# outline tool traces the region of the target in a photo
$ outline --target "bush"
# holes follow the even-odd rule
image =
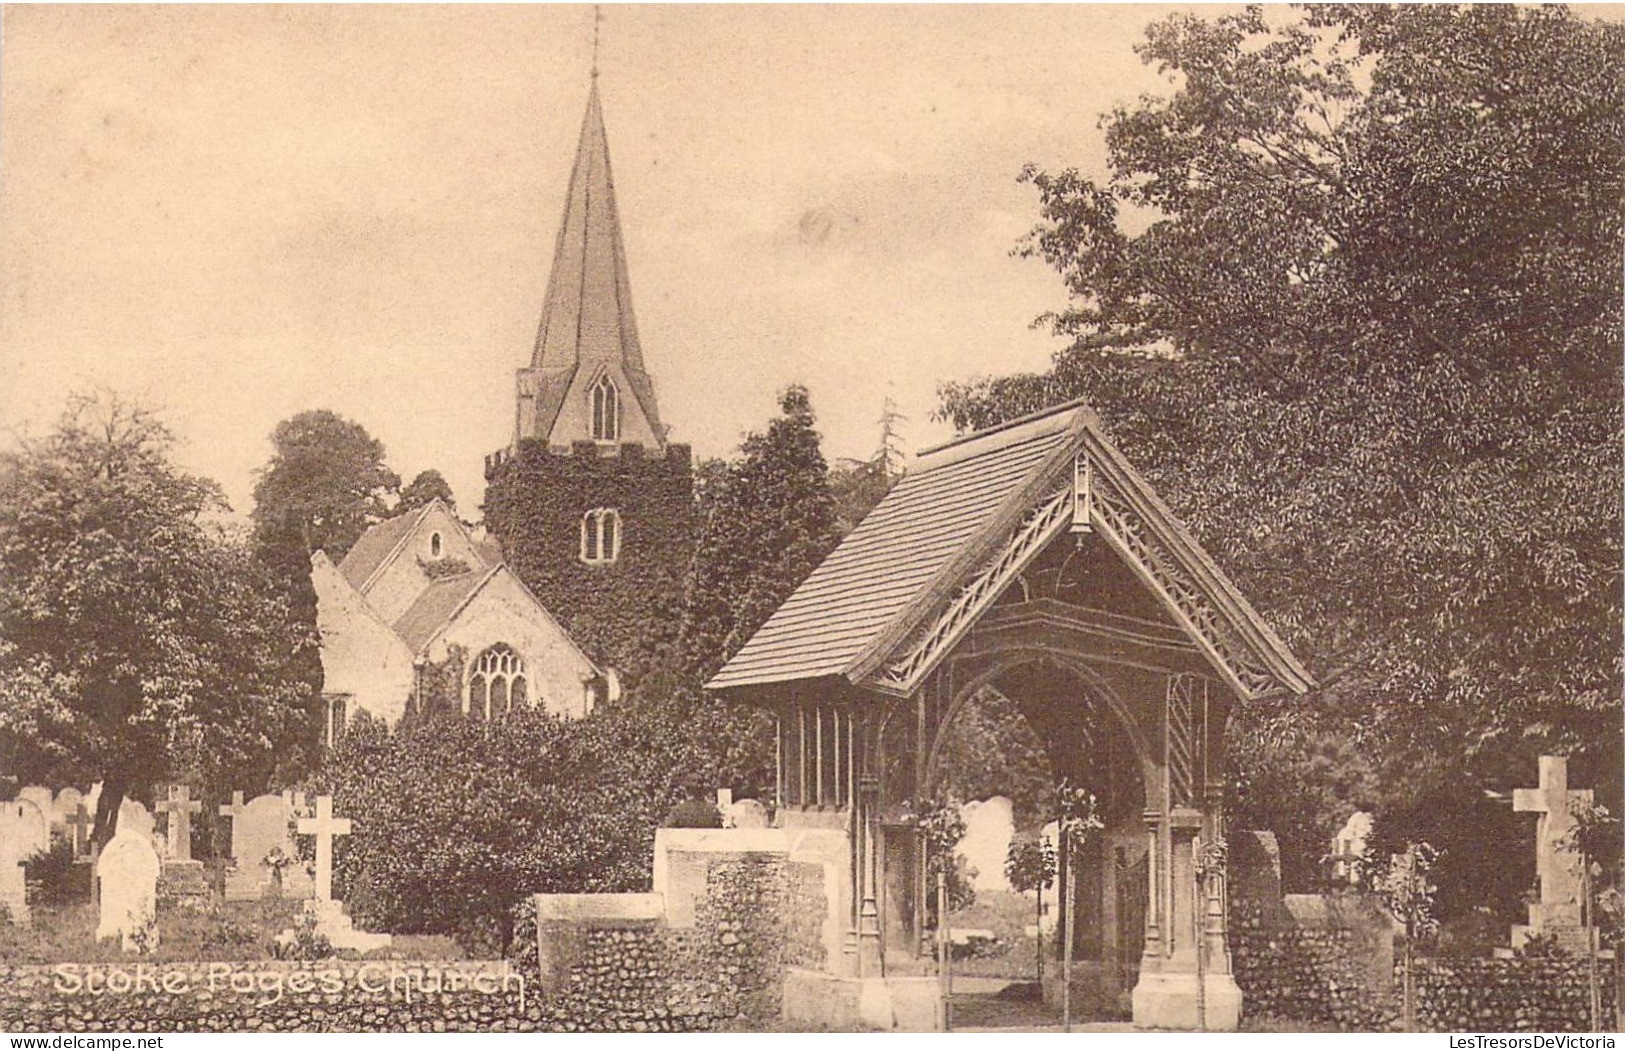
[[[690,798],[681,801],[671,808],[662,823],[662,827],[671,828],[722,828],[721,814],[716,806],[707,800]]]
[[[36,885],[32,898],[37,905],[52,906],[65,905],[77,900],[88,900],[90,893],[89,882],[75,879],[80,874],[75,870],[73,844],[66,839],[54,839],[47,849],[37,852],[25,861],[25,880]]]
[[[662,712],[647,709],[609,710],[572,723],[532,708],[515,711],[493,723],[474,722],[453,714],[433,712],[406,720],[392,733],[376,722],[358,715],[312,788],[335,793],[335,811],[354,821],[354,831],[335,845],[335,882],[360,927],[397,933],[453,935],[471,953],[501,952],[513,937],[513,909],[536,893],[620,892],[646,889],[650,877],[654,832],[661,819],[689,811],[675,805],[727,777],[708,757],[704,739],[681,710]],[[712,806],[709,827],[720,824]]]

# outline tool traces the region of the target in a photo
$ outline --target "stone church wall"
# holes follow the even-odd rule
[[[628,442],[613,456],[604,456],[592,442],[577,443],[570,454],[554,454],[539,440],[523,440],[516,451],[488,459],[485,523],[501,541],[508,563],[592,659],[635,678],[646,655],[675,635],[678,609],[694,541],[691,453],[687,445],[670,445],[662,453]],[[612,566],[588,566],[579,561],[581,516],[595,508],[616,508],[621,518],[620,559]]]

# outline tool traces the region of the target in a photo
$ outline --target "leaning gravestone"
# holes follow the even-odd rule
[[[230,838],[234,868],[228,872],[225,884],[226,900],[257,900],[268,895],[295,898],[309,898],[313,890],[312,880],[299,856],[289,828],[295,812],[287,795],[261,795],[239,809],[233,807]],[[280,869],[280,887],[267,860],[274,853],[286,862]]]
[[[119,937],[123,951],[150,952],[159,943],[156,916],[156,886],[161,863],[150,840],[134,832],[120,829],[101,853],[98,865],[100,880],[97,940]]]

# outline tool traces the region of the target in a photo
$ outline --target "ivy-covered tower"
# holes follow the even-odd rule
[[[624,669],[638,669],[672,629],[694,537],[690,447],[668,443],[638,337],[595,72],[560,226],[537,339],[528,367],[517,370],[515,436],[510,446],[486,457],[485,524],[502,542],[506,560],[595,660]]]

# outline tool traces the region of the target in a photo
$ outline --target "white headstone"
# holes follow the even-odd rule
[[[261,795],[231,813],[230,842],[234,868],[226,877],[225,895],[228,900],[256,900],[264,896],[273,882],[272,869],[265,862],[275,849],[288,863],[281,868],[281,892],[284,897],[303,898],[311,896],[313,885],[290,834],[290,825],[294,812],[286,795]]]
[[[127,831],[142,836],[150,842],[155,842],[155,821],[151,813],[139,801],[126,797],[121,801],[117,826],[115,835],[123,834]]]
[[[724,827],[745,829],[764,828],[768,827],[768,817],[766,808],[759,800],[745,799],[731,803],[722,809]]]
[[[4,826],[4,834],[15,842],[17,854],[20,860],[26,860],[36,853],[47,849],[49,845],[49,826],[46,812],[33,799],[19,798],[0,806],[0,820]]]
[[[26,925],[31,921],[26,898],[25,872],[22,866],[23,856],[21,849],[20,828],[9,803],[6,812],[0,812],[0,906],[13,924]]]
[[[30,785],[15,796],[19,799],[26,799],[39,808],[39,812],[45,815],[45,828],[50,829],[50,820],[55,814],[54,802],[50,796],[50,789],[35,785]]]
[[[158,934],[156,919],[156,883],[161,869],[158,856],[149,838],[121,828],[101,853],[98,865],[100,881],[97,939],[119,937],[124,951],[149,951],[157,946]]]
[[[1331,849],[1334,878],[1352,885],[1360,884],[1362,878],[1361,859],[1365,853],[1374,824],[1373,816],[1365,811],[1356,811],[1348,819],[1340,831],[1334,836]]]
[[[961,814],[967,829],[957,848],[958,854],[974,872],[973,885],[978,892],[1010,892],[1010,886],[1004,870],[1010,843],[1014,835],[1013,806],[1009,797],[997,796],[985,801],[963,804]]]

